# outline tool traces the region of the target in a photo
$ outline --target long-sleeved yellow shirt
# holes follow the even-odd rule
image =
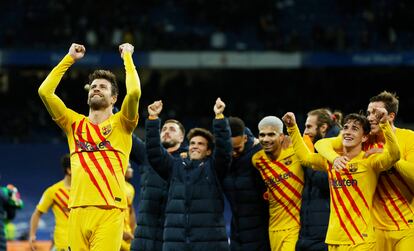
[[[376,242],[371,212],[372,212],[372,202],[378,178],[379,173],[390,168],[399,160],[400,154],[395,136],[388,122],[380,125],[386,137],[387,146],[383,153],[364,158],[365,151],[361,151],[359,155],[350,160],[346,168],[339,172],[335,171],[332,166],[324,156],[323,149],[316,148],[318,153],[310,153],[303,141],[297,126],[288,128],[288,131],[292,138],[295,151],[297,155],[304,165],[309,166],[317,170],[323,170],[328,172],[331,199],[330,204],[331,210],[327,235],[326,238],[326,243],[331,244],[339,244],[352,245],[362,243]],[[322,140],[333,140],[329,138]]]
[[[396,128],[395,133],[401,153],[401,159],[389,170],[381,173],[379,177],[377,189],[373,201],[373,211],[374,227],[379,229],[395,231],[414,228],[414,133],[412,130]],[[339,155],[332,149],[341,147],[341,140],[337,138],[330,141],[325,141],[317,142],[316,147],[326,153],[325,157],[331,162]],[[365,146],[365,149],[378,148],[383,148],[384,144],[376,142],[371,142]]]
[[[85,116],[67,108],[61,99],[54,92],[67,69],[75,62],[70,55],[66,55],[62,60],[51,72],[39,88],[39,94],[47,109],[55,121],[63,130],[67,136],[71,157],[72,180],[69,203],[69,207],[90,206],[96,206],[115,207],[123,209],[127,207],[127,201],[125,193],[125,174],[132,145],[132,133],[137,124],[138,118],[138,103],[140,96],[140,85],[138,76],[130,53],[124,53],[124,62],[126,73],[126,86],[127,92],[122,104],[120,111],[99,124],[94,124]]]
[[[252,164],[258,169],[267,188],[269,203],[269,230],[275,231],[288,229],[300,226],[300,211],[302,200],[302,194],[304,183],[304,175],[302,167],[292,147],[281,150],[279,157],[274,161],[269,158],[263,149],[252,156]]]

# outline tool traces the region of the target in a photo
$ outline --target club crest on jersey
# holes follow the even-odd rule
[[[104,136],[107,136],[112,130],[112,128],[110,124],[108,125],[103,127],[102,130]]]
[[[290,158],[288,158],[284,160],[284,164],[287,165],[293,164],[292,163],[292,159]]]
[[[358,167],[356,163],[352,163],[354,164],[350,164],[349,167],[350,172],[356,172],[358,169]]]

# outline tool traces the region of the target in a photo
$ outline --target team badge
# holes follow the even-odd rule
[[[112,128],[110,124],[109,125],[102,128],[103,134],[105,136],[107,136],[112,130]]]
[[[292,159],[290,158],[286,159],[285,158],[284,163],[285,165],[289,165],[292,164]]]
[[[350,164],[349,167],[350,172],[356,172],[358,169],[358,167],[356,163],[352,163],[354,164]]]

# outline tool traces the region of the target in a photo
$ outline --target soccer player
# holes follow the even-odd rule
[[[223,114],[225,104],[218,98],[214,107],[215,116],[213,123],[214,137],[208,130],[200,128],[194,128],[188,133],[189,147],[188,158],[175,158],[170,155],[161,144],[159,133],[160,123],[158,116],[162,109],[162,101],[156,101],[148,107],[149,118],[146,122],[146,141],[148,157],[152,167],[162,177],[169,182],[168,198],[165,211],[164,236],[163,251],[175,251],[182,250],[201,251],[205,250],[228,251],[229,249],[223,213],[224,209],[224,200],[221,188],[221,182],[225,172],[231,161],[231,137],[228,123]]]
[[[126,211],[124,221],[124,225],[123,240],[121,246],[121,251],[129,251],[131,246],[131,242],[134,236],[133,235],[135,228],[136,224],[135,221],[136,219],[135,210],[133,206],[133,202],[135,195],[135,189],[131,183],[130,182],[133,176],[134,171],[129,162],[128,165],[127,171],[125,175],[126,194],[128,203],[128,207]]]
[[[379,173],[391,167],[400,158],[400,154],[394,133],[393,133],[390,125],[387,121],[387,112],[383,109],[379,109],[375,111],[377,121],[380,121],[381,130],[383,130],[387,143],[386,151],[383,154],[373,155],[368,158],[364,158],[364,152],[361,144],[367,140],[370,129],[368,120],[365,116],[358,114],[350,114],[345,117],[342,135],[343,148],[337,151],[342,155],[350,159],[348,166],[339,172],[333,169],[332,165],[319,153],[310,153],[303,140],[296,124],[294,113],[286,113],[283,119],[287,126],[288,132],[292,139],[295,151],[303,164],[312,168],[328,172],[331,198],[330,205],[331,210],[327,235],[326,242],[330,251],[354,250],[357,251],[374,249],[376,240],[371,214],[372,210],[372,201]],[[332,140],[330,138],[325,138],[320,141]]]
[[[302,200],[302,193],[304,182],[304,176],[302,167],[291,145],[286,148],[281,147],[285,137],[283,133],[283,124],[281,120],[274,116],[267,116],[260,121],[258,125],[259,133],[259,141],[262,149],[252,156],[252,164],[258,169],[267,188],[269,203],[269,234],[271,249],[273,251],[291,251],[295,250],[295,246],[298,239],[300,224],[300,211]]]
[[[231,221],[230,244],[231,251],[269,251],[270,247],[268,231],[269,212],[268,205],[268,201],[263,198],[266,188],[258,170],[253,167],[251,160],[252,156],[257,152],[261,150],[261,145],[255,142],[255,138],[239,117],[228,117],[232,135],[233,156],[231,166],[225,176],[223,183],[223,189],[229,202],[232,213]]]
[[[330,210],[329,206],[330,202],[328,176],[326,172],[320,171],[316,171],[310,168],[304,167],[304,187],[302,196],[301,217],[301,224],[298,241],[296,245],[296,251],[322,251],[328,249],[325,240],[328,225]],[[309,149],[313,152],[315,142],[323,138],[337,136],[341,128],[337,121],[343,115],[338,112],[332,115],[331,111],[325,108],[321,108],[308,111],[303,137]],[[310,141],[307,142],[307,136]]]
[[[397,95],[386,91],[383,91],[370,99],[367,110],[368,117],[371,127],[371,131],[369,139],[364,147],[369,154],[377,152],[381,152],[386,144],[384,132],[380,128],[376,120],[373,110],[383,108],[389,113],[388,120],[392,127],[398,142],[401,154],[401,159],[389,170],[381,173],[379,177],[377,189],[373,201],[373,219],[376,232],[378,250],[385,251],[400,251],[411,250],[414,240],[414,151],[414,131],[395,127],[394,123],[398,112],[399,101]],[[325,144],[320,143],[319,147],[326,153],[325,157],[330,161],[334,161],[340,169],[349,161],[346,158],[338,156],[333,149],[341,146],[340,141],[336,140]]]
[[[61,61],[51,72],[39,88],[39,94],[46,107],[53,119],[63,130],[67,135],[71,158],[72,180],[69,203],[71,210],[69,218],[69,246],[71,250],[87,250],[112,251],[120,249],[122,239],[124,216],[127,205],[127,200],[125,192],[125,175],[132,143],[132,133],[137,124],[138,118],[138,102],[141,94],[139,78],[132,59],[134,47],[127,43],[119,46],[119,50],[124,63],[126,74],[126,95],[118,113],[112,114],[113,107],[118,97],[118,88],[114,74],[105,70],[96,70],[89,77],[90,89],[88,95],[89,115],[85,116],[67,108],[61,99],[54,92],[64,74],[70,66],[85,55],[85,46],[78,44],[72,44],[67,55]]]
[[[64,178],[60,181],[47,188],[43,194],[39,203],[31,216],[30,224],[29,243],[32,250],[36,250],[36,234],[41,216],[51,208],[55,218],[55,224],[53,240],[55,250],[60,251],[64,251],[68,250],[68,223],[69,211],[68,204],[71,181],[71,173],[70,158],[69,153],[61,157],[61,163],[64,173]]]

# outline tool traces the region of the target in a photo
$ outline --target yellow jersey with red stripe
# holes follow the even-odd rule
[[[333,169],[331,164],[322,155],[323,153],[316,143],[316,148],[319,152],[314,154],[310,153],[300,136],[299,129],[295,127],[288,128],[288,131],[291,135],[295,150],[304,165],[310,166],[314,169],[327,171],[329,180],[330,190],[330,209],[331,211],[326,239],[326,243],[331,244],[337,244],[354,245],[362,243],[367,243],[376,241],[372,217],[372,203],[377,183],[379,173],[391,167],[399,158],[399,154],[398,145],[394,134],[388,122],[380,125],[386,135],[389,147],[383,153],[371,155],[367,158],[364,158],[365,151],[361,151],[358,155],[349,161],[346,168],[338,172]],[[332,139],[321,139],[319,142],[332,140]]]
[[[141,94],[139,78],[134,65],[131,52],[124,52],[123,57],[126,74],[126,88],[127,92],[119,112],[111,115],[104,121],[99,124],[92,124],[87,117],[68,108],[59,97],[55,94],[55,90],[67,69],[76,61],[68,54],[62,60],[51,72],[39,88],[39,94],[47,109],[56,123],[62,128],[67,137],[71,158],[72,183],[69,204],[69,208],[84,206],[94,206],[113,207],[124,209],[128,206],[125,191],[125,174],[132,145],[132,133],[138,123],[138,102]]]
[[[56,246],[60,247],[64,247],[68,246],[68,222],[69,210],[68,206],[69,194],[69,189],[65,187],[63,180],[58,182],[46,189],[41,198],[36,208],[43,213],[47,213],[51,207],[54,215],[55,220],[54,237],[54,242]]]
[[[128,121],[123,117],[121,113],[116,113],[99,125],[92,124],[85,116],[68,109],[66,115],[60,119],[55,121],[65,130],[67,136],[71,155],[71,165],[72,175],[71,194],[69,204],[70,207],[86,206],[111,206],[125,209],[127,206],[127,200],[125,190],[125,174],[132,145],[131,131],[125,128],[124,124],[129,124],[128,128],[133,126],[133,122]]]
[[[304,183],[304,175],[302,167],[298,159],[295,155],[292,147],[291,147],[282,150],[277,160],[272,160],[267,157],[266,153],[262,150],[253,155],[252,158],[253,165],[258,169],[266,185],[268,194],[269,204],[269,230],[272,231],[284,230],[300,226],[300,211],[302,200],[302,194]]]
[[[131,229],[130,216],[131,213],[130,210],[133,210],[132,206],[135,194],[135,189],[132,184],[126,181],[126,193],[128,205],[128,208],[125,214],[124,228],[126,232],[130,232],[133,234]]]
[[[394,231],[414,228],[414,142],[414,132],[410,130],[404,129],[396,128],[395,132],[398,142],[400,148],[401,158],[394,167],[380,174],[377,189],[374,197],[373,210],[374,226],[379,229],[386,230],[392,230]],[[373,143],[366,146],[367,149],[374,148],[382,148],[385,146],[380,143]]]

